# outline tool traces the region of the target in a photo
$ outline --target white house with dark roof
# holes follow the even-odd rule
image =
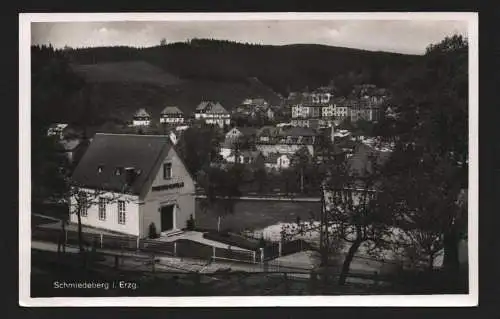
[[[97,133],[73,173],[72,180],[78,193],[83,194],[89,203],[88,208],[81,213],[82,224],[88,226],[143,238],[148,236],[150,224],[154,224],[158,233],[165,234],[176,232],[186,227],[187,220],[195,214],[195,183],[173,146],[168,136],[154,135],[110,134]],[[70,207],[74,212],[77,202],[77,197],[73,196]],[[77,214],[71,214],[70,218],[71,222],[77,223]]]
[[[195,119],[199,119],[204,120],[206,124],[217,125],[222,128],[226,125],[229,125],[231,120],[231,116],[229,112],[218,102],[206,101],[202,101],[197,107],[195,111]]]
[[[143,108],[141,108],[134,114],[132,123],[134,127],[135,126],[149,126],[151,123],[151,117],[149,113]]]
[[[184,123],[185,118],[183,112],[176,106],[166,106],[161,113],[160,122],[160,123],[165,124],[171,124],[175,125]]]

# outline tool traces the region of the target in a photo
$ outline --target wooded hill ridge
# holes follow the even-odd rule
[[[189,115],[201,100],[217,100],[229,111],[247,97],[263,97],[273,104],[278,104],[289,92],[310,90],[324,85],[334,85],[338,95],[347,95],[355,84],[371,83],[381,87],[390,87],[396,77],[418,60],[420,56],[308,44],[287,45],[279,46],[247,44],[227,41],[204,39],[194,39],[186,42],[166,44],[145,48],[121,47],[102,47],[55,50],[50,47],[32,47],[32,73],[40,72],[40,67],[47,67],[44,62],[56,57],[64,60],[70,67],[68,73],[77,73],[85,84],[77,96],[86,96],[87,102],[76,101],[74,96],[62,109],[50,111],[70,123],[79,113],[77,104],[85,104],[85,113],[92,113],[96,117],[114,118],[127,121],[139,107],[145,107],[153,116],[157,116],[166,105],[176,105]]]

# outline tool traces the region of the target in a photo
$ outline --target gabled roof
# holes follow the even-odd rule
[[[203,101],[196,107],[196,111],[205,111],[206,113],[217,114],[223,113],[228,114],[230,113],[218,102],[207,101]]]
[[[201,111],[206,109],[210,104],[212,102],[206,101],[202,101],[196,108],[197,111]]]
[[[139,109],[134,115],[134,117],[150,117],[150,114],[143,108]]]
[[[282,131],[280,135],[283,136],[292,136],[296,137],[301,136],[317,136],[318,134],[313,130],[309,128],[301,127],[292,127],[292,128]]]
[[[218,102],[217,101],[214,105],[213,102],[211,107],[207,112],[207,113],[214,114],[229,114],[227,110]]]
[[[97,133],[94,137],[87,150],[73,173],[72,179],[75,184],[81,187],[121,192],[127,191],[133,194],[139,195],[148,183],[152,174],[156,174],[155,169],[161,158],[172,146],[169,136],[159,135],[147,135],[113,134]],[[125,173],[117,176],[114,171],[119,167],[123,169],[131,166],[138,173],[132,185],[127,186]],[[101,173],[97,168],[102,167]]]
[[[165,114],[183,115],[183,112],[176,106],[166,106],[161,113],[162,115]]]

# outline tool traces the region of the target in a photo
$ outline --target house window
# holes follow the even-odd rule
[[[126,214],[125,205],[125,201],[120,200],[119,202],[118,200],[118,223],[121,224],[125,224],[126,222]]]
[[[81,192],[80,194],[79,203],[81,210],[80,208],[80,213],[82,217],[87,217],[88,213],[87,211],[88,207],[87,208],[88,204],[87,195],[85,192]]]
[[[106,220],[106,198],[100,197],[99,200],[99,220],[103,220],[102,221]]]
[[[164,163],[163,168],[163,178],[166,179],[171,179],[172,177],[172,163]]]

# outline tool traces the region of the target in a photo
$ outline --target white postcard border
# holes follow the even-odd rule
[[[463,307],[476,306],[478,302],[478,109],[478,12],[406,12],[402,13],[388,12],[314,13],[283,13],[20,13],[19,19],[19,145],[19,305],[29,307],[80,307],[105,306],[109,307],[126,306],[185,307],[258,307],[281,306],[295,307],[300,306],[352,306],[359,307],[374,306],[378,307],[395,306],[428,307]],[[196,21],[245,20],[332,20],[443,20],[466,21],[468,25],[469,55],[469,232],[469,294],[459,295],[428,295],[312,296],[228,297],[134,297],[30,298],[31,250],[31,207],[31,161],[30,136],[31,122],[30,101],[31,83],[30,68],[31,22],[148,21]]]

